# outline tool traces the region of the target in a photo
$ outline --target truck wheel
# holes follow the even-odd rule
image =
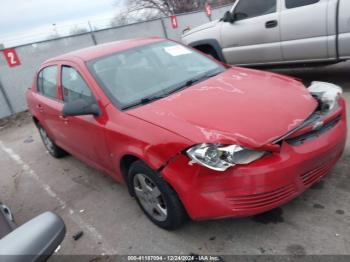
[[[194,48],[196,49],[208,55],[209,55],[215,59],[219,61],[221,61],[221,58],[220,60],[219,56],[214,48],[208,45],[202,45],[204,46],[199,46]]]
[[[175,191],[155,172],[141,161],[135,161],[130,168],[128,179],[131,186],[131,190],[136,199],[138,204],[145,214],[153,223],[162,228],[168,230],[172,230],[180,227],[187,221],[187,214]]]
[[[220,61],[220,59],[217,54],[215,50],[213,49],[209,49],[207,53],[209,55],[215,59],[219,61]]]

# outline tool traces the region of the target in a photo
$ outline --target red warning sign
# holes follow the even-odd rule
[[[15,49],[7,49],[3,50],[3,52],[4,55],[6,60],[9,67],[13,67],[21,65],[21,63]]]
[[[206,3],[205,6],[205,10],[208,17],[211,17],[212,15],[212,8],[210,4]]]
[[[178,28],[178,24],[177,17],[176,16],[172,16],[170,17],[171,19],[172,28],[174,29]]]

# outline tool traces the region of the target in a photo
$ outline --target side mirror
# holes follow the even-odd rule
[[[238,13],[234,13],[233,17],[234,21],[242,20],[248,18],[248,15],[246,13],[236,12]]]
[[[229,11],[225,12],[225,13],[222,19],[223,22],[227,22],[232,23],[234,22],[234,18],[231,12]]]
[[[65,103],[65,104],[63,108],[63,115],[66,116],[73,116],[90,115],[99,116],[101,113],[100,109],[96,102],[86,102],[88,101],[81,99],[79,99],[74,101]]]
[[[60,245],[64,238],[66,231],[65,225],[62,219],[57,215],[51,212],[46,212],[31,220],[16,229],[1,239],[0,240],[0,256],[2,261],[21,262],[25,261],[30,262],[46,261],[48,257],[52,255],[58,246]]]

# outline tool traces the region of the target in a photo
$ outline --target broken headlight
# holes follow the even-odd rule
[[[338,100],[343,91],[342,88],[336,85],[330,83],[314,81],[308,89],[310,93],[318,99],[321,103],[321,111],[326,112],[333,110],[338,104]]]
[[[207,144],[199,144],[187,150],[187,155],[192,159],[191,163],[196,163],[211,169],[218,171],[224,171],[233,166],[237,164],[248,164],[262,157],[267,152],[263,151],[258,151],[245,148],[238,145],[231,145],[227,146],[223,145]]]

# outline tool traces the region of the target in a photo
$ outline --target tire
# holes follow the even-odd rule
[[[213,47],[209,46],[201,46],[197,47],[194,47],[198,50],[206,54],[219,61],[221,61],[221,60],[216,51]]]
[[[130,186],[132,195],[136,198],[138,204],[147,217],[155,224],[161,228],[168,230],[173,230],[182,226],[188,218],[187,214],[175,191],[169,186],[165,180],[161,178],[158,174],[141,161],[136,161],[130,166],[128,177],[128,182]],[[141,182],[144,178],[144,184]]]
[[[37,124],[37,126],[40,135],[45,147],[49,153],[49,154],[55,158],[62,158],[67,155],[68,155],[68,153],[55,144],[52,140],[48,135],[45,129],[39,124]]]

